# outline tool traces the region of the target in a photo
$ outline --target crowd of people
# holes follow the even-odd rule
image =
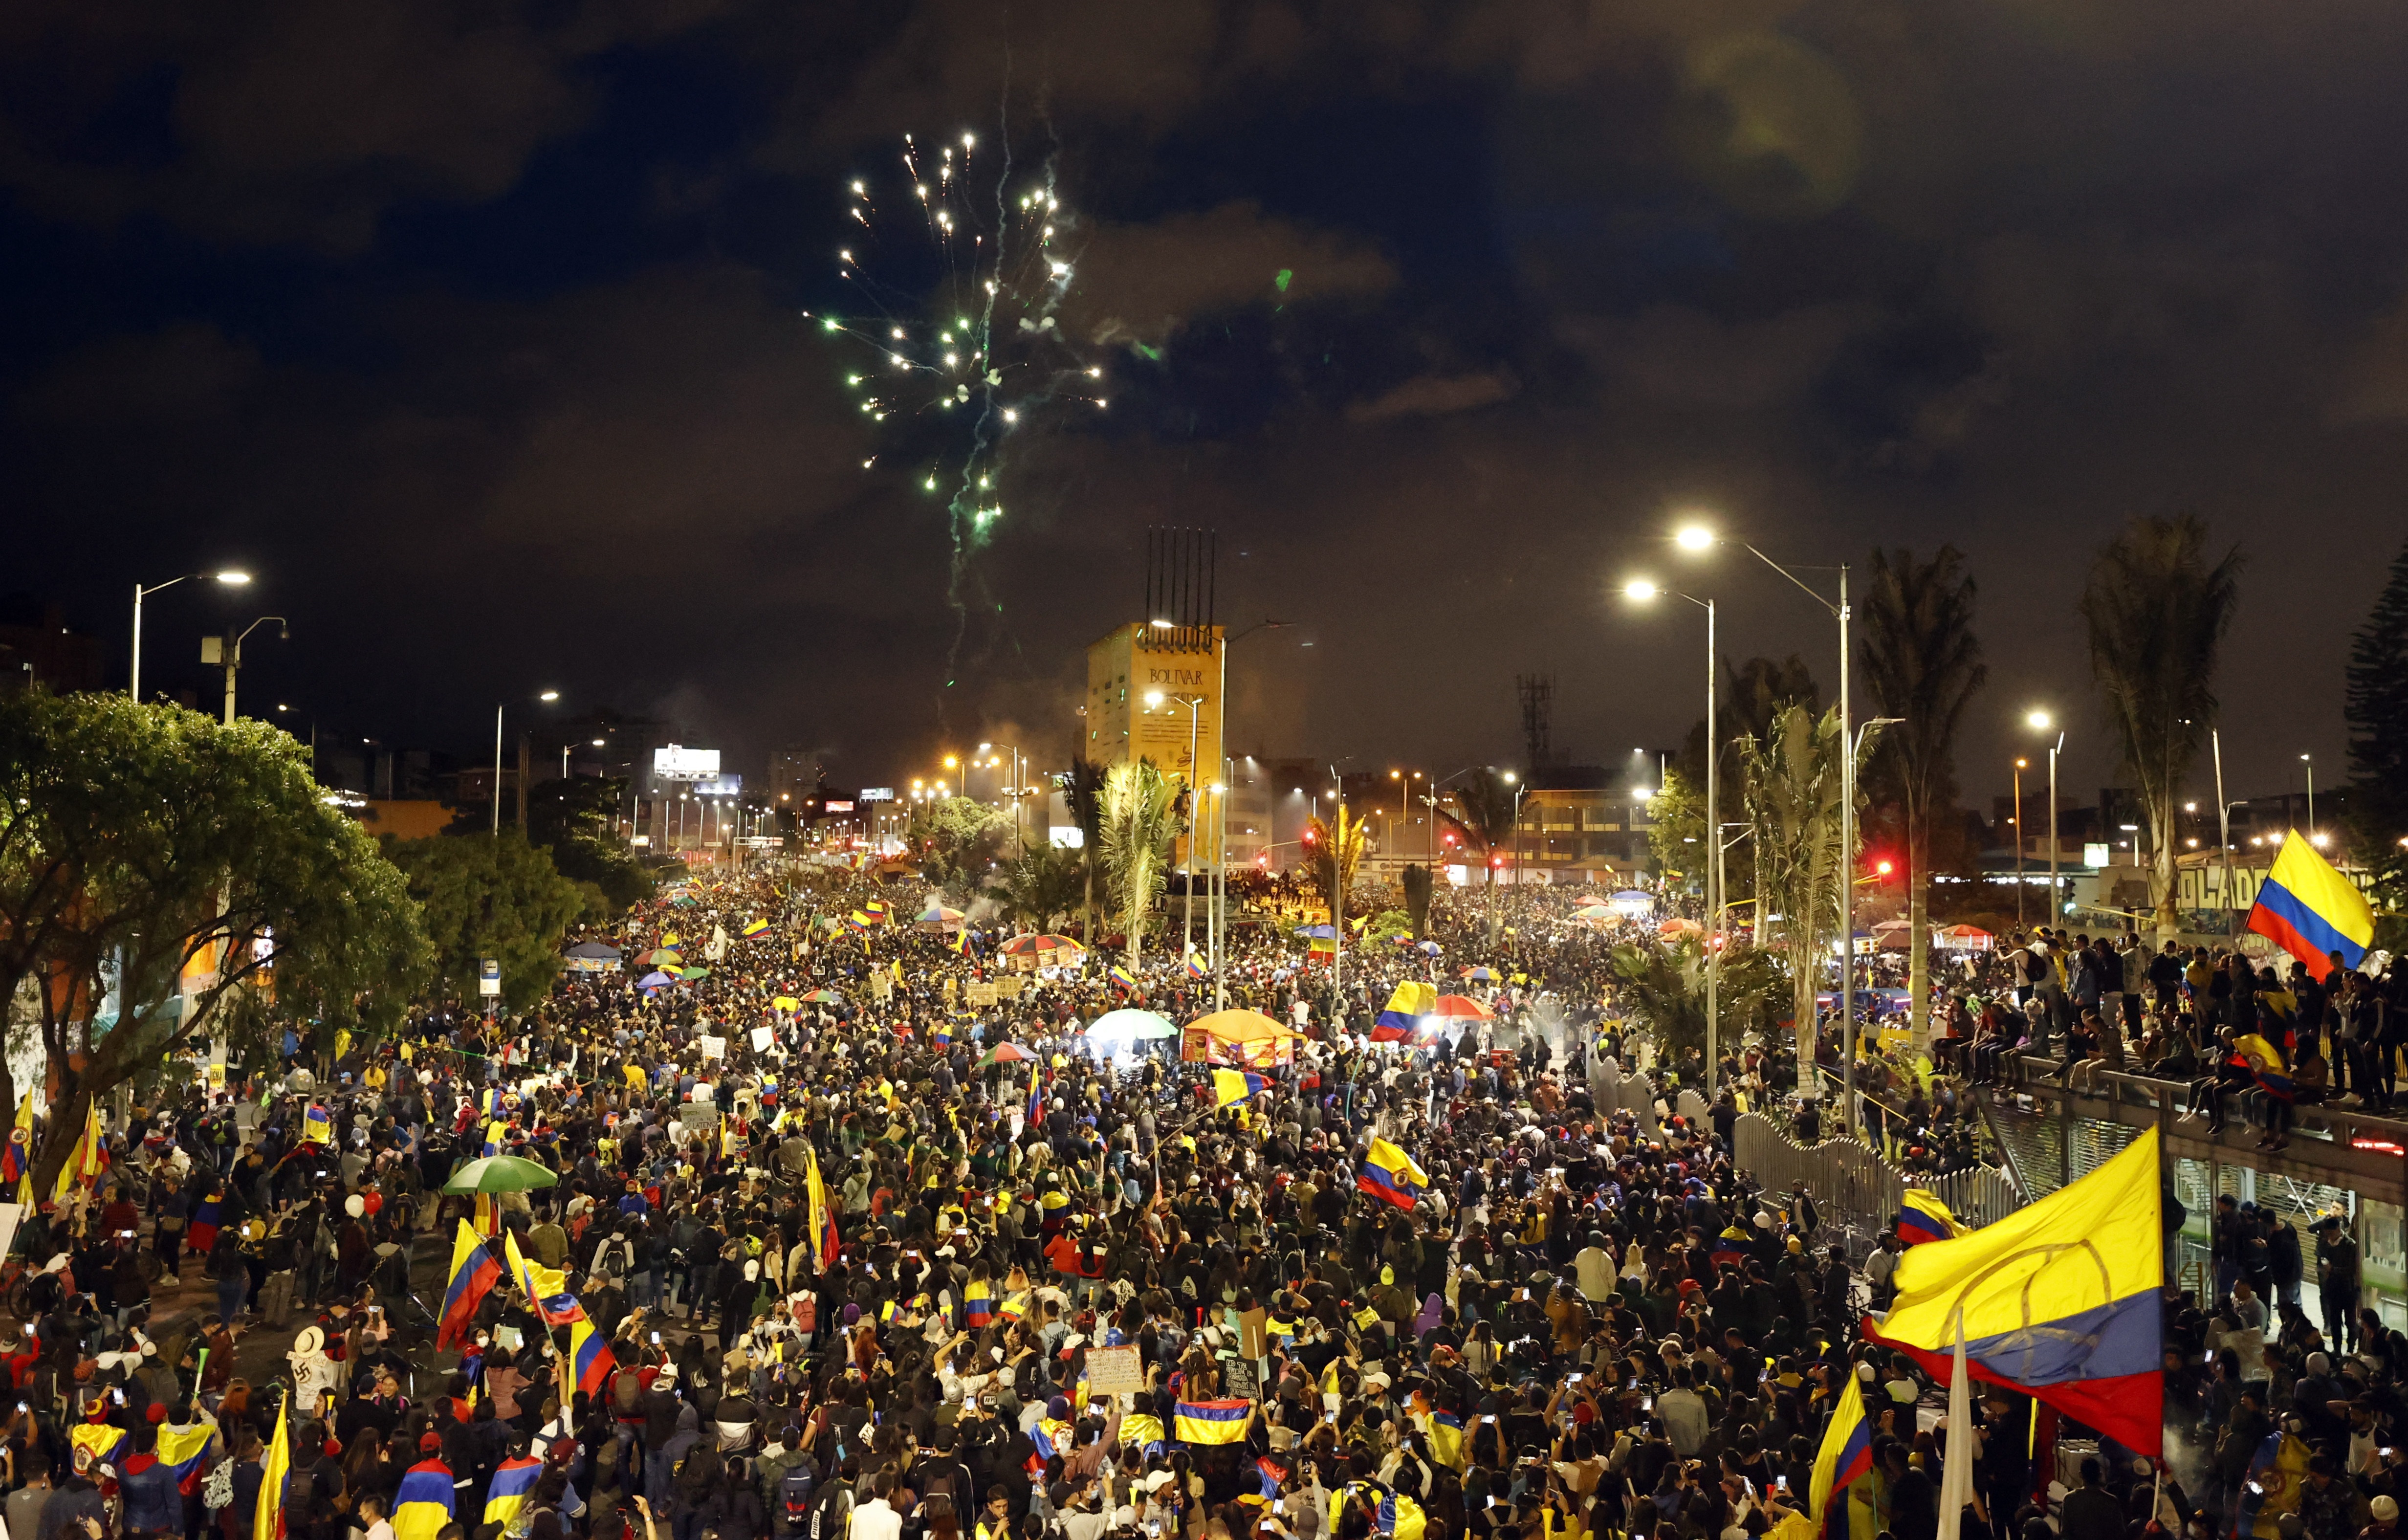
[[[1807,1190],[1768,1191],[1733,1161],[1732,1115],[1796,1080],[1778,1041],[1730,1043],[1711,1115],[1683,1118],[1670,1093],[1704,1068],[1619,1016],[1604,942],[1534,902],[1491,942],[1478,904],[1439,915],[1443,963],[1418,947],[1350,949],[1335,980],[1283,927],[1238,929],[1226,998],[1297,1031],[1234,1083],[1166,1043],[1140,1054],[1090,1053],[1083,1028],[1126,1005],[1186,1023],[1219,992],[1165,946],[1117,980],[1100,957],[1025,971],[864,875],[784,872],[681,884],[609,932],[623,969],[566,974],[523,1017],[432,1011],[394,1037],[219,1087],[205,1068],[129,1111],[89,1197],[25,1216],[24,1318],[1,1341],[21,1397],[4,1423],[9,1535],[253,1536],[264,1513],[294,1540],[799,1536],[833,1540],[1576,1540],[1591,1532],[1656,1540],[1809,1540],[1815,1456],[1840,1389],[1856,1379],[1874,1412],[1872,1469],[1831,1503],[1851,1540],[1936,1540],[1942,1450],[1922,1371],[1861,1338],[1888,1267],[1859,1273]],[[2401,1478],[2390,1443],[2408,1345],[2349,1297],[2346,1329],[2320,1336],[2236,1212],[2214,1300],[2168,1295],[2169,1473],[2104,1446],[2051,1517],[2052,1443],[2024,1396],[1997,1388],[1985,1403],[1973,1522],[2005,1540],[2232,1533],[2263,1435],[2279,1421],[2313,1447],[2295,1516],[2311,1540],[2390,1539]],[[1490,1016],[1385,1044],[1372,1031],[1394,985],[1439,972]],[[449,1273],[463,1225],[493,1254],[559,1273],[573,1318],[504,1277],[478,1296]],[[490,1153],[535,1161],[550,1182],[481,1199],[441,1192],[461,1163]],[[1598,1105],[1588,1071],[1601,1054],[1652,1073],[1661,1110]],[[1961,1130],[1960,1086],[1946,1078],[1899,1112],[1945,1153]],[[152,1288],[199,1267],[215,1305],[154,1321]],[[2317,1234],[2317,1267],[2356,1263],[2345,1228]],[[652,971],[661,947],[703,952],[709,970]]]

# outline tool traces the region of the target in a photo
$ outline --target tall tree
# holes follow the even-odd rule
[[[0,699],[0,1000],[15,1001],[29,986],[50,1078],[49,1126],[33,1159],[36,1190],[47,1192],[81,1130],[92,1100],[155,1065],[207,1022],[212,1029],[270,1010],[257,986],[273,976],[280,1014],[310,1040],[344,1029],[371,1034],[394,1024],[424,978],[428,945],[400,877],[359,826],[322,800],[304,746],[268,725],[244,719],[228,727],[203,713],[93,693],[61,697],[33,689]],[[21,1094],[0,1055],[0,1105],[16,1107]],[[118,1007],[113,1022],[100,1019],[112,991]]]
[[[1928,1046],[1929,885],[1933,829],[1948,822],[1955,799],[1954,741],[1968,704],[1987,679],[1972,624],[1976,589],[1958,551],[1945,544],[1926,562],[1905,549],[1872,554],[1870,587],[1863,602],[1864,662],[1868,685],[1883,714],[1899,719],[1881,737],[1882,751],[1870,757],[1873,779],[1893,791],[1905,820],[1908,864],[1910,986],[1916,1046]]]
[[[1777,712],[1764,736],[1743,744],[1745,784],[1757,862],[1759,904],[1779,913],[1789,964],[1801,1095],[1815,1095],[1816,996],[1825,952],[1837,931],[1840,885],[1853,865],[1853,854],[1842,851],[1844,741],[1837,710],[1816,718],[1802,707],[1791,706]],[[1878,744],[1879,733],[1867,733],[1867,752]]]
[[[1066,771],[1055,777],[1055,784],[1062,790],[1072,823],[1082,831],[1082,843],[1087,857],[1082,861],[1083,892],[1081,941],[1092,946],[1095,934],[1095,886],[1099,862],[1096,856],[1100,842],[1101,797],[1105,768],[1096,761],[1074,756]]]
[[[1313,814],[1308,818],[1303,840],[1312,851],[1308,866],[1335,923],[1344,915],[1343,897],[1352,894],[1367,848],[1369,819],[1352,816],[1341,802],[1336,810],[1334,823]]]
[[[2353,772],[2348,818],[2358,862],[2375,872],[2375,894],[2387,912],[2408,907],[2408,850],[2401,842],[2408,834],[2408,546],[2392,563],[2388,580],[2364,626],[2355,634],[2346,676],[2345,715],[2350,730],[2349,758]],[[2395,912],[2379,916],[2379,943],[2398,948],[2389,933],[2399,923]]]
[[[2137,518],[2097,555],[2079,606],[2088,632],[2092,664],[2151,829],[2154,852],[2150,887],[2157,936],[2171,940],[2179,927],[2173,900],[2177,808],[2182,784],[2219,710],[2213,684],[2220,645],[2235,613],[2243,558],[2236,544],[2211,564],[2205,525],[2195,516]]]
[[[1498,771],[1483,767],[1463,776],[1453,789],[1454,810],[1439,809],[1439,813],[1460,835],[1469,850],[1479,851],[1487,872],[1486,918],[1487,939],[1494,946],[1500,929],[1496,905],[1496,876],[1498,853],[1512,842],[1517,809],[1516,790]]]
[[[1148,758],[1113,765],[1105,776],[1099,802],[1099,838],[1096,851],[1114,885],[1126,926],[1126,961],[1132,974],[1137,971],[1145,924],[1155,896],[1164,887],[1175,842],[1182,828],[1181,777],[1166,774]]]
[[[1039,931],[1049,929],[1057,915],[1067,915],[1078,909],[1090,882],[1084,852],[1057,848],[1047,842],[1026,841],[1015,859],[1004,869],[1002,879],[985,888],[985,896],[1000,904],[1008,914]]]
[[[591,914],[587,889],[560,873],[548,851],[529,844],[518,829],[506,828],[499,835],[384,841],[384,854],[405,873],[411,897],[420,904],[435,952],[437,979],[460,1000],[475,1002],[481,959],[492,957],[500,964],[503,1006],[521,1011],[544,999],[561,968],[560,947],[569,927]]]

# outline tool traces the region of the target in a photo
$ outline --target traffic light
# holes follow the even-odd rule
[[[1894,870],[1894,864],[1889,858],[1884,857],[1876,860],[1874,869],[1877,875],[1884,877],[1891,875]]]

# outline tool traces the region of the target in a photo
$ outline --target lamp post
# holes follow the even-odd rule
[[[1692,603],[1706,612],[1705,649],[1707,760],[1706,796],[1709,845],[1707,871],[1707,905],[1710,916],[1707,942],[1706,1061],[1704,1093],[1710,1103],[1714,1094],[1714,1074],[1718,1060],[1718,981],[1723,916],[1723,846],[1718,795],[1718,755],[1715,738],[1717,696],[1716,611],[1714,603],[1677,590],[1666,590],[1646,580],[1635,580],[1625,586],[1626,597],[1640,602],[1650,602],[1667,593]]]
[[[530,698],[547,703],[556,702],[561,697],[558,690],[545,690],[533,697],[521,697],[515,701],[497,702],[496,708],[491,832],[494,837],[498,836],[504,715],[506,705],[524,702]]]
[[[1167,700],[1185,706],[1191,714],[1191,739],[1186,775],[1189,790],[1190,811],[1185,866],[1185,890],[1182,924],[1182,964],[1193,949],[1193,907],[1197,840],[1202,784],[1197,775],[1197,738],[1200,727],[1200,707],[1206,697],[1171,695],[1159,691],[1151,691],[1143,698],[1148,708],[1160,708]]]
[[[2013,762],[2014,811],[2012,820],[2015,848],[2014,864],[2017,905],[2016,910],[2016,924],[2019,933],[2025,923],[2024,867],[2023,853],[2024,838],[2021,823],[2020,774],[2023,769],[2028,768],[2028,758],[2019,756]]]
[[[1216,1011],[1226,1008],[1226,937],[1229,922],[1226,902],[1226,791],[1220,808],[1216,848],[1214,916],[1211,943]],[[1218,640],[1216,664],[1217,679],[1213,698],[1219,703],[1219,741],[1226,762],[1229,718],[1226,681],[1228,652],[1235,642],[1260,630],[1286,627],[1293,623],[1268,617],[1232,635],[1225,633]],[[1234,784],[1233,762],[1226,765],[1224,785]]]
[[[2221,767],[2220,729],[2211,728],[2211,738],[2216,794],[2219,809],[2219,847],[2224,874],[2222,897],[2228,913],[2228,931],[2237,909],[2234,899],[2229,813],[2231,803],[2227,800]]]
[[[2312,754],[2302,753],[2299,756],[2304,767],[2307,805],[2308,833],[2312,846],[2315,842],[2315,788]]]
[[[1837,622],[1840,659],[1840,727],[1843,756],[1841,809],[1841,868],[1839,919],[1842,958],[1839,994],[1848,1087],[1852,1092],[1855,1058],[1855,1021],[1853,1006],[1853,902],[1856,823],[1854,801],[1856,788],[1855,741],[1851,703],[1852,663],[1848,566],[1838,565],[1838,600],[1834,603],[1750,543],[1721,539],[1703,525],[1692,524],[1680,529],[1674,538],[1681,549],[1700,554],[1719,544],[1737,544],[1830,612]],[[1854,1129],[1853,1096],[1845,1111],[1849,1128]],[[1808,1091],[1807,1069],[1801,1061],[1801,1093]]]
[[[289,640],[289,623],[280,615],[259,617],[239,633],[226,639],[204,638],[202,662],[207,663],[222,663],[224,670],[223,724],[231,727],[236,716],[236,677],[240,664],[241,643],[252,630],[271,620],[280,625],[280,640]]]
[[[205,574],[187,573],[157,584],[135,586],[132,623],[132,646],[129,690],[129,698],[138,703],[141,699],[140,684],[143,603],[145,597]],[[252,581],[250,573],[239,569],[224,569],[209,575],[222,584],[232,586],[245,586]]]
[[[2058,898],[2059,860],[2057,820],[2057,776],[2058,759],[2064,740],[2063,732],[2059,731],[2048,749],[2048,812],[2047,822],[2050,899],[2049,911],[2053,923],[2061,912]],[[2053,718],[2046,711],[2035,710],[2028,713],[2027,726],[2036,731],[2045,732],[2053,728]]]
[[[1012,756],[1012,785],[1007,789],[1012,799],[1013,820],[1016,833],[1025,838],[1025,820],[1022,815],[1024,796],[1024,762],[1021,749],[1016,746],[982,742],[977,751],[982,754],[999,749]]]

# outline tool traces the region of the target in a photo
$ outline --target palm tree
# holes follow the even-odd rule
[[[1967,705],[1987,678],[1979,642],[1971,628],[1976,583],[1963,572],[1963,556],[1945,544],[1928,562],[1917,562],[1910,550],[1873,553],[1871,588],[1863,604],[1865,678],[1884,714],[1899,720],[1885,733],[1872,767],[1894,787],[1906,820],[1912,1019],[1917,1048],[1928,1046],[1929,866],[1932,829],[1955,800],[1953,742]]]
[[[2141,517],[2100,550],[2079,605],[2087,626],[2092,664],[2152,830],[2156,849],[2150,885],[2157,937],[2170,940],[2179,926],[2173,901],[2175,809],[2182,783],[2219,709],[2213,684],[2218,649],[2237,607],[2237,578],[2243,560],[2237,545],[2210,566],[2205,525],[2195,516]]]
[[[1343,917],[1342,898],[1353,890],[1367,844],[1368,820],[1350,817],[1342,803],[1337,808],[1334,825],[1314,814],[1308,818],[1304,839],[1314,850],[1310,868],[1332,915],[1333,926]]]
[[[1781,913],[1791,977],[1800,1094],[1814,1095],[1815,1000],[1824,951],[1837,924],[1841,881],[1854,864],[1841,850],[1843,742],[1837,710],[1814,717],[1804,708],[1790,705],[1776,712],[1763,738],[1751,738],[1742,746],[1746,793],[1756,848],[1759,904]]]
[[[1496,909],[1495,880],[1497,853],[1512,841],[1517,810],[1515,790],[1499,772],[1484,768],[1469,772],[1453,790],[1456,809],[1438,811],[1463,838],[1468,849],[1477,849],[1487,870],[1487,937],[1492,947],[1498,939],[1499,923]]]
[[[1136,973],[1144,925],[1155,894],[1164,885],[1175,841],[1182,828],[1181,777],[1165,774],[1148,758],[1113,765],[1105,775],[1099,799],[1097,854],[1116,888],[1125,919],[1127,967]]]
[[[1050,929],[1056,916],[1076,912],[1090,883],[1084,853],[1055,847],[1045,842],[1025,842],[1019,856],[1005,871],[1001,881],[987,886],[983,895],[998,903],[1008,914],[1039,931]]]
[[[1082,848],[1090,857],[1083,861],[1083,891],[1081,941],[1092,946],[1095,934],[1095,883],[1097,863],[1093,857],[1100,842],[1100,798],[1105,767],[1082,757],[1073,757],[1067,770],[1055,778],[1074,825],[1081,829]]]
[[[1669,1061],[1678,1064],[1688,1050],[1704,1053],[1706,1039],[1706,962],[1702,937],[1684,935],[1667,943],[1652,940],[1615,945],[1610,954],[1625,1010],[1655,1028]],[[1733,1042],[1781,986],[1784,969],[1768,951],[1751,946],[1733,949],[1720,960],[1716,1005],[1723,1043]]]

